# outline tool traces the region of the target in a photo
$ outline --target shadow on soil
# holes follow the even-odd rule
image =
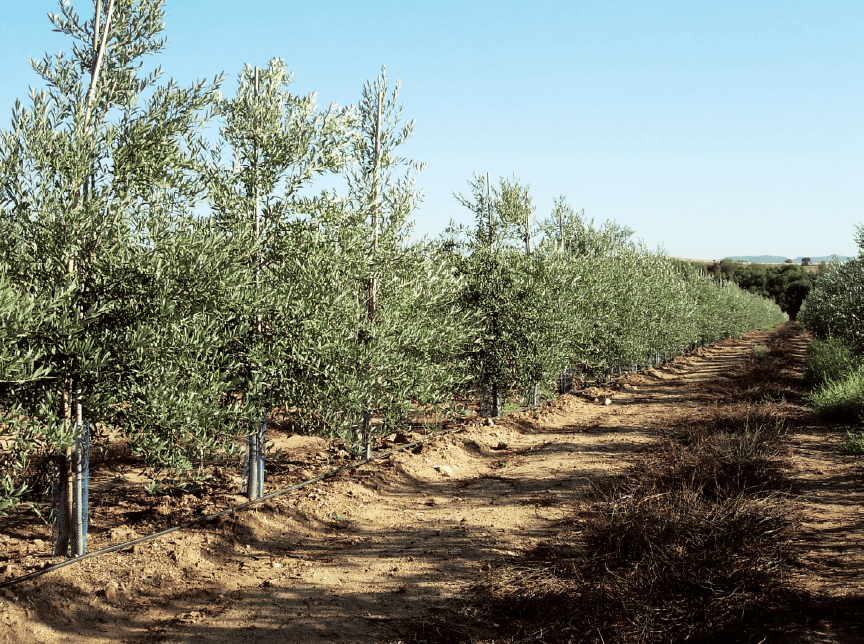
[[[813,597],[796,591],[783,580],[793,561],[794,522],[785,495],[792,484],[781,476],[785,434],[769,446],[778,456],[763,463],[772,485],[734,483],[744,494],[705,495],[712,484],[733,476],[725,464],[747,465],[764,454],[747,442],[728,438],[750,434],[724,430],[693,438],[696,451],[681,442],[673,419],[661,426],[666,446],[646,451],[629,475],[601,485],[602,473],[558,472],[550,477],[527,479],[508,474],[530,450],[503,449],[474,455],[488,462],[488,473],[461,481],[422,482],[428,498],[418,499],[416,482],[396,462],[379,461],[370,475],[356,480],[371,491],[384,484],[394,501],[393,519],[387,531],[369,531],[353,520],[321,521],[278,502],[261,508],[260,515],[294,520],[293,529],[259,536],[246,519],[227,518],[192,531],[208,540],[184,566],[178,549],[176,575],[148,572],[146,556],[118,555],[117,576],[85,597],[76,581],[50,575],[15,588],[16,602],[56,633],[57,639],[84,632],[96,641],[157,642],[217,641],[264,642],[362,641],[496,644],[579,642],[605,644],[677,642],[756,643],[771,641],[843,644],[864,641],[862,597]],[[795,423],[808,416],[800,407],[803,385],[792,368],[803,353],[796,330],[787,328],[774,335],[768,360],[717,358],[699,383],[677,388],[675,401],[704,404],[707,396],[728,410],[760,406]],[[553,509],[547,521],[522,535],[538,545],[526,551],[507,552],[502,528],[468,526],[461,518],[484,505],[533,506],[538,517]],[[592,447],[566,442],[534,447],[530,453],[637,451],[623,440]],[[433,497],[448,497],[454,517],[432,523],[412,520]],[[360,590],[340,593],[338,580],[358,577],[372,566],[383,573]],[[242,586],[227,585],[210,572],[217,567],[246,573]],[[631,400],[646,404],[669,391],[642,383]],[[843,489],[857,487],[855,476],[837,476],[831,483],[839,488],[831,502],[842,502]],[[529,419],[512,421],[512,430],[534,434],[544,431]],[[577,425],[554,430],[626,432],[628,427],[594,429]],[[665,479],[650,468],[665,458],[672,474]],[[411,560],[411,574],[391,569]],[[465,573],[475,581],[462,595]],[[742,451],[729,457],[724,446]],[[864,528],[863,521],[842,531]],[[799,483],[793,492],[807,492]]]
[[[791,324],[771,335],[768,359],[727,360],[725,365],[707,370],[708,378],[701,384],[717,401],[718,414],[737,421],[737,428],[727,426],[718,443],[718,427],[673,428],[665,445],[644,456],[643,464],[628,475],[596,488],[545,548],[523,555],[519,561],[499,560],[495,573],[475,584],[466,602],[447,604],[438,620],[419,622],[405,640],[417,642],[528,643],[585,643],[610,644],[694,642],[757,643],[771,641],[843,644],[862,641],[862,595],[833,597],[808,595],[789,582],[788,573],[796,564],[797,516],[787,497],[793,482],[785,478],[784,463],[789,447],[784,423],[814,422],[801,403],[807,392],[799,373],[805,340]],[[839,489],[822,501],[835,504],[860,478],[846,475],[819,479],[819,485],[837,485]],[[819,566],[840,566],[831,529],[818,529],[824,549]],[[863,521],[837,528],[837,539],[861,528]],[[847,582],[861,578],[861,570],[848,571]],[[742,481],[735,470],[756,475]],[[689,400],[705,399],[690,390]],[[843,571],[835,581],[844,586]]]
[[[399,522],[407,512],[396,509],[392,528],[385,533],[368,531],[356,521],[322,521],[296,516],[299,522],[305,521],[309,532],[257,535],[245,517],[223,518],[192,532],[209,538],[185,566],[175,550],[177,576],[150,572],[146,560],[134,559],[130,551],[108,556],[128,559],[128,570],[115,566],[117,587],[112,595],[106,580],[96,592],[83,592],[80,584],[51,574],[15,588],[15,602],[55,633],[58,642],[66,635],[85,635],[99,642],[234,641],[241,642],[384,641],[399,634],[404,626],[387,616],[397,613],[422,623],[444,588],[457,575],[464,577],[467,568],[479,570],[502,557],[499,530],[466,526],[457,518],[432,524],[413,525]],[[526,482],[492,474],[467,481],[425,485],[430,496],[451,495],[456,516],[465,514],[483,503],[530,505],[540,508],[561,504],[555,490],[572,499],[586,483],[562,474],[558,481]],[[386,574],[362,592],[339,593],[337,580],[355,577],[373,561],[383,572],[408,558],[418,572],[389,580]],[[246,572],[255,582],[235,588],[226,585],[206,572],[216,568]],[[410,483],[388,485],[388,494],[412,511],[418,508]],[[549,530],[525,531],[524,538],[548,537],[558,520],[549,520]],[[256,513],[274,518],[292,513],[290,509],[270,507]],[[152,613],[159,607],[162,619],[137,616]],[[153,557],[167,554],[161,544]],[[321,585],[323,578],[335,584]]]

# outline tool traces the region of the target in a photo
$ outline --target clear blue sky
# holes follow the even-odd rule
[[[418,178],[427,195],[416,215],[418,234],[438,234],[452,217],[468,223],[472,216],[451,197],[454,190],[464,191],[473,172],[516,176],[530,184],[539,217],[548,215],[555,195],[565,194],[573,206],[599,221],[611,219],[630,226],[651,248],[661,245],[673,256],[712,259],[730,255],[771,254],[787,256],[854,255],[854,223],[864,221],[864,8],[862,0],[680,1],[478,1],[289,3],[273,0],[167,0],[167,51],[158,60],[166,74],[184,83],[226,72],[225,94],[232,94],[243,63],[264,66],[271,57],[283,57],[294,74],[296,92],[318,92],[320,104],[357,102],[363,83],[386,63],[389,77],[402,79],[404,114],[418,122],[405,154],[430,165]],[[0,19],[0,58],[5,68],[0,84],[1,125],[6,127],[12,103],[38,81],[26,60],[68,46],[60,36],[51,32],[45,13],[56,10],[56,0],[5,3]],[[93,11],[90,0],[73,3],[82,15]]]

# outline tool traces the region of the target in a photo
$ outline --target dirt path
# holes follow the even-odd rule
[[[809,643],[836,643],[850,644],[864,642],[864,459],[839,452],[846,427],[832,423],[818,423],[808,414],[801,425],[797,426],[792,438],[793,456],[790,473],[795,482],[793,490],[800,505],[802,519],[796,544],[798,551],[798,568],[792,574],[791,585],[806,592],[810,597],[811,604],[804,621],[806,627],[797,641]],[[799,364],[803,362],[806,343],[798,342],[792,349],[797,355]]]
[[[512,414],[491,426],[476,421],[461,431],[377,461],[355,471],[261,505],[260,509],[50,573],[0,598],[0,642],[232,642],[379,642],[400,640],[405,622],[423,622],[442,600],[454,599],[490,567],[490,561],[515,556],[556,535],[555,524],[570,512],[579,494],[591,482],[624,470],[670,415],[695,414],[714,404],[735,370],[752,358],[752,345],[766,341],[767,332],[753,332],[742,339],[727,341],[609,387],[563,397],[535,411]],[[826,428],[814,426],[796,434],[794,462],[807,515],[801,538],[811,547],[801,555],[800,583],[821,596],[859,594],[862,575],[860,461],[837,455],[824,435]],[[116,527],[95,533],[91,549],[147,533],[147,524],[130,525],[122,508],[114,510]],[[320,469],[327,441],[294,437],[290,445],[304,445]],[[841,641],[829,619],[802,641]],[[166,499],[148,510],[155,516],[198,499]],[[241,498],[202,498],[202,513],[238,502]],[[6,551],[25,555],[32,544],[6,534]],[[287,482],[316,472],[313,464],[289,471]]]

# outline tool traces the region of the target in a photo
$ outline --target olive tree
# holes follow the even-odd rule
[[[165,48],[163,0],[94,0],[91,18],[82,18],[67,0],[61,0],[58,14],[48,14],[53,28],[71,40],[71,50],[30,62],[46,87],[31,92],[29,107],[16,101],[11,126],[0,134],[0,162],[6,170],[0,188],[4,234],[0,244],[0,258],[6,278],[14,286],[45,298],[61,294],[50,319],[34,334],[17,337],[17,351],[39,356],[38,365],[45,377],[4,391],[3,407],[20,406],[48,444],[58,450],[60,467],[72,478],[71,469],[83,467],[75,443],[87,421],[111,421],[124,397],[123,386],[138,370],[128,359],[154,336],[136,315],[140,308],[154,309],[132,259],[150,255],[156,228],[176,225],[176,215],[189,208],[200,188],[195,169],[202,148],[197,133],[216,88],[201,82],[184,89],[171,82],[159,86],[160,69],[142,74],[143,59]],[[73,533],[72,553],[83,553],[83,538]],[[81,489],[63,491],[80,498]],[[57,551],[65,551],[67,544],[57,543]]]

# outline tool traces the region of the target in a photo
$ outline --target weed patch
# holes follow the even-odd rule
[[[864,431],[847,431],[841,446],[841,451],[845,453],[854,454],[864,454]]]
[[[785,449],[781,442],[787,431],[785,422],[772,420],[760,423],[745,417],[737,420],[727,418],[713,419],[705,423],[681,427],[654,452],[638,465],[641,485],[661,489],[674,489],[688,485],[708,498],[717,499],[783,489],[785,479],[779,469]]]
[[[825,340],[814,340],[807,348],[805,356],[805,378],[812,385],[818,386],[829,381],[841,380],[858,369],[860,361],[855,355],[850,345],[838,338],[829,338]]]
[[[811,402],[814,413],[823,418],[844,421],[856,421],[864,415],[864,366],[860,366],[842,378],[827,380],[817,387],[811,397]]]
[[[736,418],[721,415],[706,422],[683,427],[644,457],[632,472],[591,490],[580,511],[555,542],[528,553],[521,564],[497,571],[493,580],[475,587],[476,598],[490,599],[488,619],[506,623],[513,642],[569,642],[644,643],[685,641],[715,633],[766,603],[785,560],[784,548],[793,520],[783,492],[787,484],[779,471],[785,425],[757,416]]]

